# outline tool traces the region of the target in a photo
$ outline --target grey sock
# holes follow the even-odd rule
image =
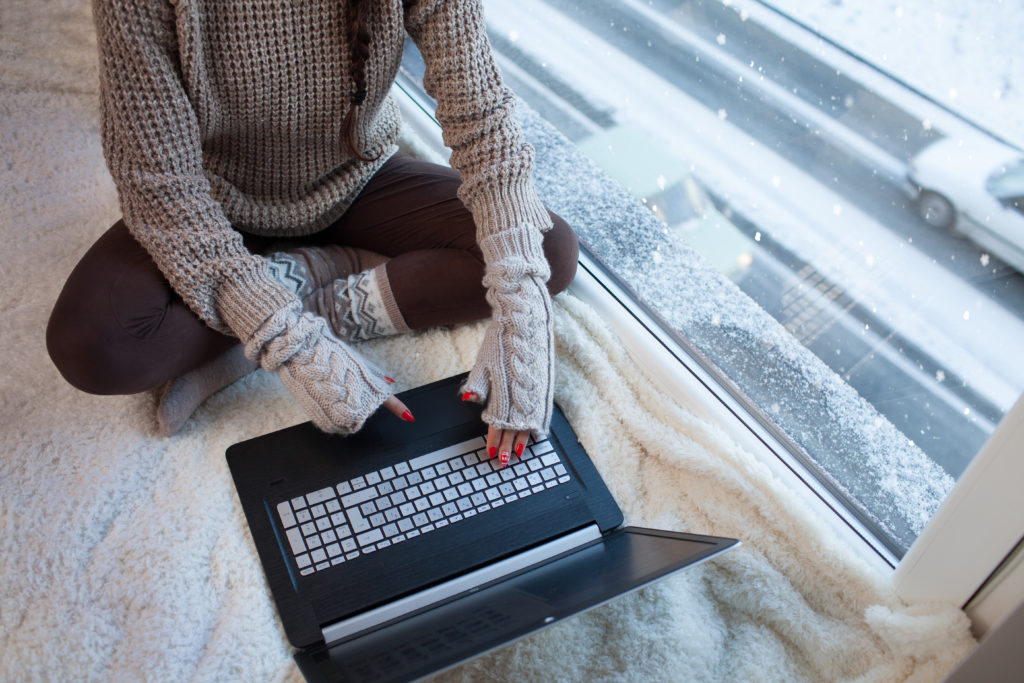
[[[169,437],[181,429],[200,404],[211,395],[249,374],[257,368],[257,364],[245,357],[242,344],[238,344],[211,361],[183,375],[168,382],[161,391],[156,412],[158,431],[162,436]]]

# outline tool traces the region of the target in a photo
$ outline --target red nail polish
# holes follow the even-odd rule
[[[476,395],[474,392],[465,392],[462,397],[462,401],[466,401],[474,399]]]
[[[495,447],[490,447],[488,453],[489,451],[489,457],[490,459],[494,459],[496,457],[497,453],[497,448]]]
[[[517,457],[521,457],[524,450],[524,448],[525,444],[521,443],[518,443],[515,448]]]
[[[500,454],[500,462],[503,467],[507,465],[510,459],[510,452],[505,451]]]
[[[410,422],[416,422],[414,417],[409,410],[405,410],[401,416],[403,420]]]
[[[390,377],[386,376],[385,375],[385,380],[389,383],[395,383],[395,380]]]

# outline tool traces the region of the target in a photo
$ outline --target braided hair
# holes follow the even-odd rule
[[[341,137],[341,144],[344,151],[364,161],[370,161],[359,148],[356,136],[358,110],[367,97],[366,72],[366,63],[369,57],[371,36],[364,20],[364,13],[368,0],[347,0],[347,29],[351,53],[350,57],[352,78],[354,85],[354,90],[350,97],[350,107],[342,122]]]

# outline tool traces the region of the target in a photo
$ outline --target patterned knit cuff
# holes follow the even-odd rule
[[[243,343],[248,342],[258,328],[274,313],[291,304],[299,302],[297,296],[274,278],[265,264],[261,264],[256,270],[222,283],[216,292],[216,308],[221,318],[233,334],[239,338]]]

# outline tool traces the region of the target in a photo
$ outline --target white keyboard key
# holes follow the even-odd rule
[[[297,511],[303,508],[308,507],[304,496],[299,496],[292,499],[291,504],[292,508]]]
[[[350,482],[342,482],[337,485],[336,488],[338,495],[345,495],[352,492],[352,488]]]
[[[387,524],[382,529],[384,536],[389,538],[394,536],[399,533],[398,526],[395,524]]]
[[[313,562],[319,563],[325,561],[327,558],[326,552],[322,549],[317,549],[311,552],[310,556]]]
[[[543,442],[529,446],[535,455],[539,455],[550,452],[554,450],[553,445],[548,441],[543,441]]]
[[[395,469],[393,467],[389,466],[384,468],[380,471],[383,479],[388,480],[393,479],[396,475]]]
[[[552,466],[558,464],[560,460],[556,453],[550,453],[541,457],[542,465],[548,466]]]
[[[410,466],[406,463],[400,463],[395,466],[395,472],[400,475],[407,475],[410,471]]]
[[[355,537],[359,544],[359,545],[365,547],[383,540],[384,535],[380,529],[373,529]]]
[[[347,538],[341,542],[341,547],[346,553],[350,553],[358,548],[355,541],[353,538]],[[348,558],[351,559],[351,557]]]
[[[278,504],[277,508],[283,527],[286,529],[296,525],[296,521],[290,505],[287,501],[285,501]]]
[[[351,480],[352,489],[356,491],[361,489],[366,488],[367,484],[364,477],[360,476],[355,478]]]
[[[286,535],[294,555],[298,555],[306,551],[306,547],[300,530],[296,527],[292,527],[291,529],[287,530]]]
[[[296,564],[300,569],[308,567],[312,564],[309,554],[301,554],[296,557]]]
[[[568,474],[564,466],[560,464],[558,464],[554,466],[555,473],[559,476]]]
[[[481,437],[476,437],[462,443],[453,445],[418,457],[411,460],[408,464],[415,470],[420,470],[430,465],[436,464],[457,456],[460,456],[470,451],[475,451],[486,446],[485,440]]]
[[[408,519],[399,520],[398,525],[399,529],[403,532],[407,532],[414,528],[414,524],[412,520]]]
[[[331,487],[327,487],[313,492],[306,495],[307,500],[310,505],[321,503],[335,498],[335,490]]]
[[[379,484],[382,480],[382,478],[378,472],[372,472],[365,475],[365,479],[368,486]]]
[[[363,517],[357,508],[353,508],[347,511],[352,530],[356,533],[360,533],[369,529],[371,524]]]
[[[352,508],[365,502],[375,499],[378,495],[375,489],[368,489],[364,487],[360,490],[342,497],[341,502],[345,508]]]

